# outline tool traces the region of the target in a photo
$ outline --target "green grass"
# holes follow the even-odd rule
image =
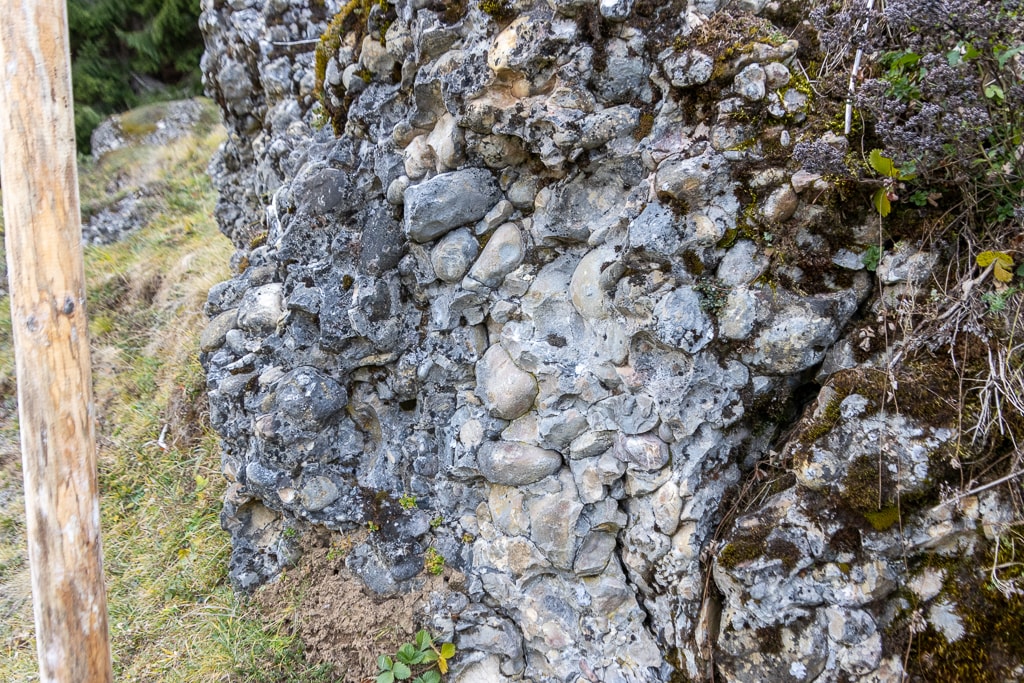
[[[224,137],[211,103],[197,134],[163,147],[128,147],[80,168],[82,206],[96,211],[137,187],[155,188],[146,199],[153,212],[149,224],[119,243],[86,248],[85,255],[98,434],[101,512],[111,640],[116,681],[329,681],[324,669],[306,667],[299,642],[280,624],[266,624],[231,589],[227,581],[229,537],[218,525],[223,491],[218,440],[207,421],[204,375],[198,361],[198,337],[205,323],[201,310],[209,287],[227,277],[232,245],[219,234],[212,216],[216,197],[204,172],[210,156]],[[20,491],[9,306],[5,296],[0,309],[0,681],[37,681],[31,603],[26,598],[28,569]],[[134,117],[147,121],[152,111]],[[166,449],[158,445],[163,432]]]

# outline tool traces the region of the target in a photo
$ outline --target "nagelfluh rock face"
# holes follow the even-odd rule
[[[461,598],[437,602],[425,625],[459,646],[452,681],[618,682],[723,681],[899,681],[915,634],[952,648],[979,634],[976,617],[950,585],[1013,516],[998,487],[960,498],[937,495],[961,436],[957,415],[915,399],[898,406],[885,376],[885,302],[926,288],[939,256],[904,243],[868,272],[863,254],[879,241],[879,217],[792,159],[792,146],[810,140],[845,156],[851,145],[808,83],[805,68],[818,49],[798,3],[619,0],[292,0],[203,0],[206,88],[222,108],[231,136],[210,169],[221,194],[216,216],[237,247],[234,277],[210,290],[203,343],[212,421],[223,440],[228,491],[221,520],[232,536],[231,580],[242,591],[257,587],[297,558],[296,525],[374,530],[345,560],[370,590],[387,595],[417,585],[429,547],[459,574]]]

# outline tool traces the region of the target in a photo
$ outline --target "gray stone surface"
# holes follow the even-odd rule
[[[872,387],[850,387],[851,376],[885,374],[877,338],[866,361],[863,342],[901,301],[922,295],[941,256],[904,243],[888,250],[875,274],[865,272],[857,254],[880,237],[860,197],[850,203],[778,151],[819,133],[827,103],[810,100],[794,78],[798,42],[767,40],[793,28],[775,25],[789,10],[755,0],[731,6],[712,0],[680,5],[609,0],[520,0],[498,18],[469,1],[461,14],[421,0],[390,0],[372,10],[367,33],[349,32],[328,60],[323,91],[317,92],[312,49],[339,3],[205,1],[200,24],[207,39],[204,78],[231,132],[210,169],[221,198],[214,214],[250,267],[210,290],[204,311],[213,319],[201,339],[212,425],[223,441],[222,463],[230,483],[221,520],[233,537],[228,577],[243,591],[273,578],[299,551],[284,530],[299,523],[345,533],[383,522],[346,560],[369,589],[383,595],[420,589],[426,548],[443,553],[449,597],[429,597],[415,619],[453,637],[459,648],[452,680],[665,683],[671,680],[901,680],[904,658],[882,637],[902,608],[897,585],[916,591],[922,618],[938,633],[957,633],[957,606],[928,579],[910,575],[926,552],[964,552],[993,538],[1013,519],[998,493],[905,514],[901,530],[875,530],[860,511],[846,509],[847,481],[884,442],[883,475],[914,497],[950,469],[944,455],[963,434],[880,408]],[[734,46],[725,37],[743,8],[763,13]],[[730,503],[743,490],[755,501],[733,524]],[[845,153],[850,142],[828,133],[821,139]],[[406,493],[418,498],[414,511],[396,503]],[[722,601],[704,599],[712,580]]]
[[[489,482],[514,486],[520,486],[536,482],[557,472],[561,467],[562,459],[559,453],[520,442],[497,441],[485,443],[479,450],[477,455],[480,471]]]
[[[439,175],[406,189],[404,195],[406,234],[416,242],[428,242],[459,226],[466,225],[482,218],[500,198],[500,192],[491,173],[481,169],[466,169]]]
[[[533,405],[538,393],[538,386],[534,377],[517,366],[510,356],[500,344],[493,344],[483,355],[476,365],[476,378],[479,395],[493,415],[503,419],[512,420],[526,413]]]

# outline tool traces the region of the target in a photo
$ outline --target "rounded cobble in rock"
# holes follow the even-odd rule
[[[479,248],[477,241],[468,228],[460,228],[449,233],[442,238],[431,252],[431,263],[438,278],[445,282],[454,283],[462,279],[478,254]]]
[[[747,66],[735,76],[734,83],[734,90],[745,99],[749,101],[758,101],[764,98],[766,93],[766,76],[765,71],[760,65],[755,63]]]
[[[418,242],[425,242],[435,239],[457,227],[474,222],[485,216],[502,195],[492,174],[484,169],[470,168],[442,174],[406,189],[404,197],[405,209],[405,228],[409,237]]]
[[[493,344],[476,364],[477,392],[493,416],[512,421],[530,410],[538,393],[537,382],[531,374],[519,368],[500,344]]]
[[[766,79],[766,86],[768,90],[777,90],[786,86],[790,83],[791,77],[791,72],[785,65],[779,62],[772,62],[764,65],[764,71]]]
[[[487,242],[468,274],[467,278],[492,289],[500,286],[507,275],[517,268],[522,263],[525,253],[525,247],[522,232],[514,223],[505,223],[498,228]]]
[[[720,262],[717,273],[718,279],[726,285],[733,286],[745,285],[757,279],[768,266],[768,258],[761,254],[756,244],[749,240],[738,240],[729,250]]]
[[[239,328],[252,334],[262,335],[274,331],[283,312],[282,287],[281,283],[272,283],[246,291],[239,306],[237,322]]]
[[[714,335],[713,327],[709,318],[702,308],[700,295],[691,287],[685,286],[674,290],[658,302],[653,312],[657,320],[655,334],[662,342],[690,353],[695,353],[710,343]]]
[[[520,442],[497,441],[485,443],[478,451],[477,460],[481,474],[491,483],[513,486],[523,486],[537,482],[555,473],[561,468],[562,459],[559,453]]]
[[[780,223],[792,217],[800,201],[791,185],[787,184],[773,191],[765,201],[761,209],[764,219],[770,223]]]
[[[322,476],[316,476],[305,482],[299,494],[300,503],[307,511],[314,512],[322,510],[339,498],[338,488],[330,478]]]
[[[201,351],[206,352],[212,351],[220,347],[224,344],[227,332],[236,328],[238,316],[238,309],[230,309],[220,314],[211,320],[201,334],[199,343]]]

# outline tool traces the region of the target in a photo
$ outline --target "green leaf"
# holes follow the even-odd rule
[[[431,649],[423,652],[423,656],[422,663],[429,664],[437,661],[438,657],[438,653]]]
[[[387,671],[378,675],[376,679],[375,678],[375,683],[393,683],[395,679],[394,675],[391,671]]]
[[[868,247],[862,255],[861,259],[866,269],[870,272],[876,271],[881,258],[881,250],[876,244]]]
[[[420,677],[423,683],[441,683],[441,674],[437,671],[432,670],[426,672]]]
[[[882,155],[881,149],[873,149],[869,155],[869,163],[879,174],[894,178],[898,177],[899,173],[892,160]]]
[[[432,643],[432,639],[428,631],[425,630],[421,630],[416,634],[415,639],[416,645],[418,649],[423,650],[429,649]]]
[[[408,680],[411,676],[411,671],[408,665],[401,662],[395,662],[393,671],[395,680]]]
[[[450,658],[455,655],[456,648],[454,644],[449,642],[442,645],[440,651],[441,657],[446,658]]]
[[[888,198],[886,188],[879,188],[874,194],[872,199],[874,207],[881,217],[887,217],[891,211],[891,204]]]
[[[398,650],[396,653],[396,658],[403,663],[410,664],[417,663],[412,660],[419,654],[415,647],[410,643],[404,643]]]
[[[1000,53],[997,55],[998,67],[1003,68],[1007,62],[1024,49],[1024,43],[1015,47]]]
[[[393,662],[391,658],[387,655],[380,655],[377,660],[378,668],[382,671],[390,671],[393,667]]]
[[[1005,97],[1004,92],[1000,86],[993,83],[985,86],[984,91],[986,98],[995,100],[1002,102]]]
[[[1024,277],[1024,263],[1023,263],[1016,269],[1015,274],[1020,277]]]

